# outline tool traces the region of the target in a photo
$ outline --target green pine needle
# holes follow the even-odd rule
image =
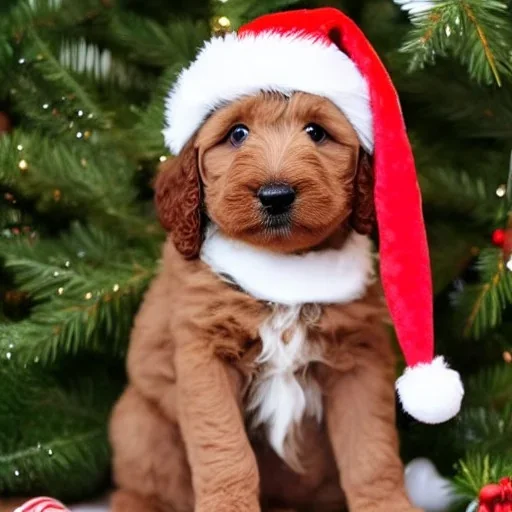
[[[497,483],[503,476],[512,476],[512,460],[510,457],[510,452],[500,455],[492,457],[488,455],[477,453],[467,455],[464,460],[460,461],[458,473],[454,480],[455,487],[459,495],[470,500],[477,498],[480,491],[484,486],[490,483]]]
[[[502,86],[502,76],[508,80],[512,79],[512,64],[510,60],[510,54],[512,50],[512,28],[505,22],[509,6],[504,2],[493,0],[445,0],[436,2],[432,9],[412,16],[413,27],[401,50],[410,56],[410,68],[414,70],[435,62],[438,57],[453,56],[466,66],[472,77],[479,82],[488,84],[494,81],[497,85]]]
[[[465,318],[463,332],[465,336],[478,339],[491,329],[500,325],[503,317],[503,311],[512,301],[512,273],[507,268],[503,259],[503,250],[491,248],[482,250],[476,266],[480,273],[482,280],[480,284],[466,286],[454,296],[454,301],[462,317]]]

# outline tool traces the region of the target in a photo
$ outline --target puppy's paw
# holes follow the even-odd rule
[[[357,504],[353,504],[350,508],[350,512],[424,512],[422,509],[415,508],[405,497],[401,496],[395,499],[391,498],[385,499],[381,499],[377,501],[366,502]]]
[[[199,500],[195,508],[195,512],[261,512],[258,496],[250,497],[251,498],[229,494],[222,492],[212,496]]]

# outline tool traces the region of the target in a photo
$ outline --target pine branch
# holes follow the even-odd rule
[[[506,218],[508,210],[506,201],[500,201],[496,196],[496,187],[504,181],[489,182],[483,177],[470,176],[465,170],[448,169],[441,167],[427,169],[423,168],[419,178],[423,199],[427,207],[438,212],[456,213],[472,221],[476,225],[486,225],[498,223]]]
[[[0,394],[3,398],[0,404],[0,493],[4,496],[9,494],[26,495],[46,494],[68,500],[83,499],[99,489],[107,480],[110,455],[107,438],[107,421],[112,405],[122,388],[124,382],[104,365],[82,360],[80,365],[70,365],[69,369],[73,375],[64,379],[41,371],[37,364],[18,366],[0,350]]]
[[[135,147],[137,152],[141,157],[148,159],[155,159],[168,153],[164,143],[162,132],[162,128],[165,124],[164,119],[165,98],[169,92],[179,71],[179,65],[168,67],[159,80],[158,85],[148,106],[143,110],[138,110],[138,121],[128,135],[128,140],[127,151],[133,151]]]
[[[37,361],[44,365],[49,365],[68,356],[86,353],[95,353],[122,359],[126,354],[133,319],[138,309],[144,293],[150,281],[150,276],[144,278],[133,278],[131,282],[114,283],[109,291],[103,290],[97,293],[90,292],[93,298],[82,300],[55,300],[43,306],[35,306],[30,319],[6,326],[0,326],[0,347],[7,348],[16,334],[22,336],[17,345],[16,353],[11,356],[20,364],[25,364],[31,361]]]
[[[503,311],[512,301],[512,274],[504,264],[502,250],[489,248],[481,251],[476,266],[481,278],[481,283],[477,285],[468,285],[454,295],[454,304],[458,309],[461,316],[465,319],[463,332],[465,336],[478,339],[491,329],[501,324],[503,316]]]
[[[438,59],[435,66],[413,74],[402,73],[402,62],[393,63],[394,81],[406,103],[412,102],[415,107],[411,116],[411,121],[420,128],[450,122],[452,126],[452,139],[455,145],[460,138],[483,138],[491,140],[501,139],[507,148],[512,135],[512,127],[510,121],[512,117],[512,88],[508,82],[501,88],[483,87],[466,79],[465,73],[451,61]],[[487,146],[486,151],[492,150]]]
[[[107,127],[106,115],[102,111],[97,101],[94,100],[92,96],[75,78],[59,61],[52,53],[48,46],[35,31],[31,31],[29,35],[33,41],[37,53],[43,55],[43,59],[35,62],[34,66],[48,82],[55,83],[59,83],[61,87],[66,88],[78,101],[85,111],[92,114],[103,121]]]
[[[469,454],[463,460],[459,462],[457,474],[453,482],[459,495],[470,500],[476,499],[482,487],[490,483],[497,483],[502,476],[512,475],[512,460],[510,457],[510,452],[499,456],[491,456],[479,453]]]
[[[17,195],[35,201],[37,210],[44,212],[63,210],[78,218],[90,217],[103,226],[114,225],[118,229],[140,234],[149,233],[151,221],[142,216],[135,201],[137,191],[134,186],[133,179],[136,169],[135,164],[129,161],[119,152],[113,152],[108,146],[104,147],[81,140],[76,140],[72,143],[45,138],[33,133],[29,134],[16,131],[11,134],[3,136],[0,140],[0,184]]]
[[[467,229],[462,233],[460,227],[457,223],[450,224],[445,219],[441,220],[430,221],[427,223],[429,244],[434,287],[434,292],[437,294],[446,289],[469,265],[474,257],[475,246],[479,245],[481,241],[481,233]]]
[[[142,18],[124,13],[119,13],[113,19],[109,29],[112,37],[119,41],[126,49],[130,60],[139,61],[159,67],[166,67],[171,66],[178,69],[189,63],[195,55],[202,42],[209,37],[209,27],[203,22],[194,22],[187,20],[181,20],[170,23],[167,27],[152,20]]]
[[[155,244],[139,242],[135,245],[108,235],[98,230],[87,231],[77,225],[70,235],[57,241],[41,241],[35,243],[23,240],[0,243],[4,257],[4,268],[11,272],[19,288],[29,294],[34,303],[30,317],[22,322],[0,326],[0,347],[8,347],[13,337],[17,337],[16,361],[26,363],[36,358],[43,363],[50,363],[65,356],[83,351],[104,353],[122,357],[125,352],[133,319],[145,291],[155,272]]]
[[[436,2],[432,10],[414,14],[411,19],[413,27],[407,40],[402,47],[402,51],[410,55],[410,70],[416,70],[434,62],[437,57],[451,56],[457,59],[466,66],[471,76],[480,83],[490,83],[494,81],[501,87],[503,76],[510,80],[512,76],[512,64],[509,57],[512,50],[512,29],[507,3],[495,0],[445,0]]]
[[[466,384],[466,394],[465,403],[467,407],[477,407],[490,412],[491,409],[498,410],[508,406],[512,401],[512,368],[503,362],[492,367],[483,369],[475,375],[470,378]],[[508,415],[512,414],[509,410]]]
[[[57,28],[62,29],[67,26],[75,26],[85,21],[92,20],[107,10],[106,4],[100,0],[81,0],[78,2],[71,0],[64,0],[60,1],[52,0],[18,0],[14,6],[6,13],[2,15],[0,25],[2,33],[6,33],[13,37],[19,41],[23,36],[27,30],[34,28],[46,29],[51,28]]]
[[[493,456],[503,456],[507,454],[512,455],[512,448],[510,445],[510,439],[512,439],[512,408],[509,404],[501,410],[490,409],[486,404],[485,406],[476,408],[465,408],[457,424],[456,435],[457,441],[463,448],[467,452],[476,452]]]
[[[108,48],[102,48],[98,44],[87,41],[84,37],[72,38],[67,36],[58,45],[58,49],[55,53],[59,55],[60,64],[77,76],[86,81],[89,87],[101,87],[102,91],[107,87],[113,88],[118,96],[120,91],[130,91],[134,90],[146,92],[153,90],[155,81],[147,70],[141,70],[139,66],[126,61],[125,55],[117,55]]]

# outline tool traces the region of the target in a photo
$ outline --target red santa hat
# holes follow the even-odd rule
[[[319,95],[332,101],[345,115],[354,128],[364,149],[373,156],[375,183],[374,196],[380,244],[380,273],[388,305],[407,365],[406,370],[396,383],[399,398],[405,410],[418,420],[427,423],[441,423],[458,414],[463,396],[463,387],[458,373],[449,368],[442,356],[434,357],[433,328],[433,301],[429,255],[422,211],[422,206],[413,157],[396,91],[386,70],[373,48],[358,27],[341,12],[332,7],[272,14],[261,17],[241,27],[238,33],[212,39],[203,46],[196,59],[180,76],[167,101],[165,139],[170,149],[177,153],[213,111],[236,99],[264,91],[273,91],[288,95],[298,91]]]

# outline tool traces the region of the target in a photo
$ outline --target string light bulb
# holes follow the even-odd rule
[[[506,185],[504,184],[500,184],[496,190],[496,195],[500,198],[504,197],[506,194]]]
[[[230,19],[226,16],[220,16],[214,18],[212,24],[212,30],[214,34],[220,34],[228,32],[231,30],[231,23]]]
[[[53,192],[53,198],[56,202],[60,201],[61,197],[61,191],[59,189],[55,189]]]
[[[21,159],[18,164],[18,168],[23,172],[27,171],[28,169],[28,163],[25,159]]]
[[[225,16],[221,16],[218,20],[218,24],[223,28],[229,28],[231,25],[230,19]]]

